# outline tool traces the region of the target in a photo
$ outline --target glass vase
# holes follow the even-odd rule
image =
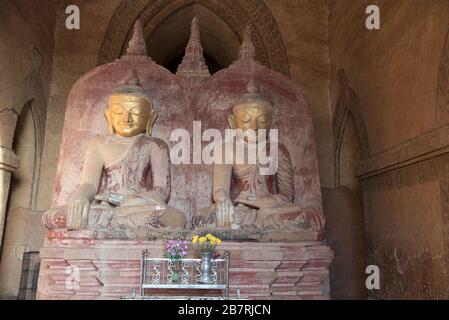
[[[170,279],[172,283],[178,283],[180,279],[180,261],[171,261],[170,274]]]

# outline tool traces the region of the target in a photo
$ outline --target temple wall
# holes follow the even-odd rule
[[[16,298],[18,290],[23,251],[38,250],[43,240],[43,228],[36,227],[41,215],[37,210],[36,202],[39,191],[33,180],[38,182],[47,108],[47,99],[50,85],[54,39],[53,35],[56,1],[7,1],[0,1],[0,174],[0,241],[1,249],[0,272],[0,298]]]
[[[341,0],[330,2],[330,22],[331,92],[333,111],[338,93],[337,73],[340,68],[346,71],[350,84],[360,100],[355,111],[365,128],[365,135],[359,135],[361,145],[368,146],[368,153],[360,166],[353,169],[362,182],[365,229],[368,263],[380,266],[381,277],[380,290],[371,292],[370,296],[378,298],[449,298],[449,290],[443,286],[448,281],[447,252],[448,247],[447,230],[447,201],[448,153],[447,98],[437,95],[439,86],[447,91],[447,59],[442,59],[449,23],[449,3],[443,0],[421,1],[358,1]],[[381,30],[369,31],[365,28],[365,7],[372,4],[379,5],[381,13]],[[336,258],[341,253],[337,247],[333,246]],[[338,272],[344,272],[344,264],[340,264]],[[337,209],[330,214],[339,214]],[[343,225],[348,221],[340,220]]]
[[[321,186],[326,187],[333,186],[333,170],[332,161],[333,157],[332,146],[332,134],[329,90],[330,78],[328,21],[329,13],[328,1],[322,0],[315,1],[303,0],[290,1],[286,0],[267,0],[266,3],[277,21],[287,53],[291,76],[291,80],[299,85],[303,90],[309,102],[311,115],[313,120],[320,174]]]

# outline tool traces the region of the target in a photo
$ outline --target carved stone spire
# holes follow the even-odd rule
[[[182,61],[177,70],[177,75],[188,76],[202,77],[206,77],[210,76],[210,74],[203,55],[203,50],[200,39],[200,34],[197,17],[194,17],[191,24],[191,32],[190,36],[189,41],[185,50],[185,55]]]
[[[256,52],[255,47],[252,41],[252,35],[251,28],[248,24],[245,28],[243,38],[242,45],[241,43],[238,59],[233,63],[240,64],[248,64],[257,63],[256,58]]]
[[[132,38],[129,42],[129,44],[127,50],[126,55],[132,55],[145,56],[147,55],[145,39],[144,40],[143,28],[141,23],[140,20],[137,20],[134,25]]]
[[[133,29],[133,33],[128,45],[126,52],[121,58],[122,60],[143,61],[152,61],[147,55],[146,45],[143,30],[142,24],[141,24],[140,20],[136,20]]]

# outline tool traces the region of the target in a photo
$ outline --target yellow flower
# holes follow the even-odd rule
[[[199,239],[198,235],[195,235],[192,240],[193,245],[194,244],[198,242],[198,237]]]
[[[217,238],[217,244],[220,245],[221,245],[222,241],[222,240]]]
[[[205,237],[200,237],[199,239],[199,243],[203,243],[207,241],[207,238]]]
[[[206,235],[207,240],[208,238],[210,241],[213,237],[213,235],[209,233]]]
[[[216,244],[216,239],[214,238],[215,239],[211,239],[210,242],[213,246],[214,245]]]

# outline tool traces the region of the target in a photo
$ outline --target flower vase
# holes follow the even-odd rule
[[[211,260],[213,252],[209,252],[205,251],[201,253],[201,267],[200,272],[201,270],[201,275],[198,281],[200,283],[207,284],[211,284],[213,283],[213,279],[211,277],[212,265]]]
[[[179,261],[173,261],[171,268],[171,282],[174,283],[178,283],[180,279],[180,275],[179,266],[180,265]]]
[[[172,274],[172,283],[178,283],[179,281],[179,272],[178,270],[174,270]]]

